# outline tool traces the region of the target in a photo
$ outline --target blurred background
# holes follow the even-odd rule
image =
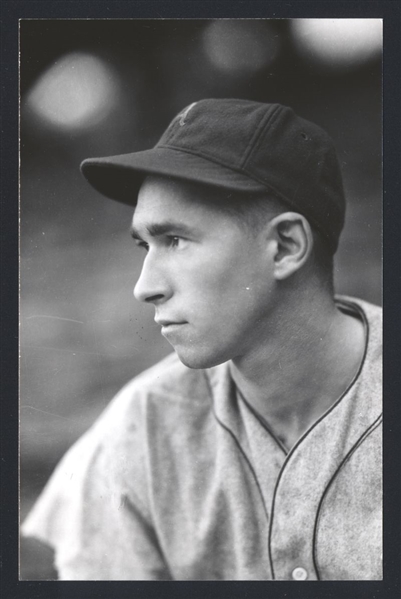
[[[336,291],[381,304],[381,75],[382,22],[378,19],[75,20],[42,20],[20,21],[20,264],[21,286],[20,323],[20,446],[21,516],[23,520],[61,456],[91,424],[125,382],[172,351],[153,321],[153,310],[134,301],[132,291],[141,267],[142,256],[128,234],[132,209],[105,199],[92,190],[79,173],[79,165],[83,158],[129,152],[152,147],[175,114],[188,104],[205,97],[236,97],[291,105],[299,115],[315,122],[331,133],[338,151],[348,202],[347,222],[335,262]],[[46,550],[30,539],[21,541],[21,579],[53,578]]]

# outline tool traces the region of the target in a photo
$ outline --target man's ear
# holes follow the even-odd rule
[[[274,243],[273,247],[274,273],[276,280],[283,280],[290,276],[304,265],[308,259],[312,251],[313,245],[313,234],[309,223],[305,217],[298,213],[292,212],[285,212],[273,218],[269,223],[269,236]]]

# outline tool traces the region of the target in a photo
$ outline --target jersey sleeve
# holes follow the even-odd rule
[[[170,580],[170,574],[152,523],[146,467],[146,408],[140,396],[133,392],[131,384],[116,397],[97,422],[67,453],[56,469],[38,500],[22,526],[22,535],[35,537],[51,546],[55,552],[55,566],[61,580]]]

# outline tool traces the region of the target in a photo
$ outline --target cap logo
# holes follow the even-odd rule
[[[197,103],[198,102],[193,102],[195,103],[190,104],[186,109],[177,116],[180,117],[179,124],[181,126],[183,126],[185,124],[185,120],[189,112]]]

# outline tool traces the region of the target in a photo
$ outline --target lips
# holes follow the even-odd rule
[[[158,319],[155,319],[155,322],[164,328],[171,326],[185,324],[185,321],[174,321]]]

